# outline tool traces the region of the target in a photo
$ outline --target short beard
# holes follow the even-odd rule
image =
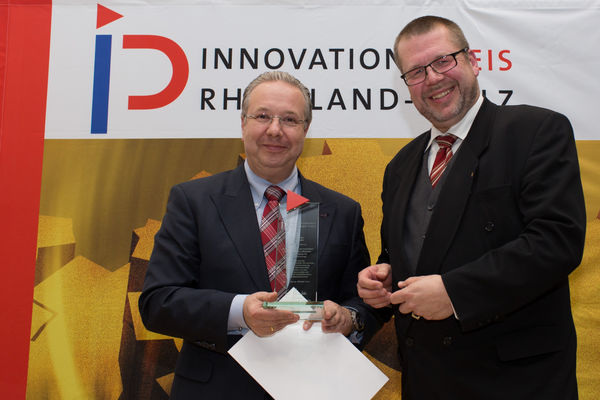
[[[450,115],[445,114],[443,115],[433,111],[428,107],[426,107],[422,110],[418,110],[422,115],[436,127],[443,126],[446,122],[459,116],[463,117],[474,104],[478,98],[479,88],[477,81],[475,81],[475,84],[467,88],[468,92],[464,96],[460,96],[459,100],[456,104]],[[425,100],[423,104],[428,104]]]

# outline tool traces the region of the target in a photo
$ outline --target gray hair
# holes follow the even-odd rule
[[[242,104],[242,117],[245,117],[247,113],[249,105],[249,98],[252,92],[259,84],[267,82],[278,81],[285,82],[299,89],[304,97],[305,103],[304,117],[302,118],[305,120],[304,125],[306,127],[312,122],[312,104],[309,91],[299,80],[287,72],[279,71],[270,71],[263,73],[253,80],[249,84],[244,90]]]
[[[445,27],[451,34],[450,39],[460,48],[468,48],[469,44],[460,27],[454,22],[446,18],[435,16],[422,16],[411,21],[403,28],[396,38],[394,45],[394,58],[398,68],[401,70],[400,56],[398,53],[397,49],[399,42],[403,39],[428,33],[430,32],[439,26]]]

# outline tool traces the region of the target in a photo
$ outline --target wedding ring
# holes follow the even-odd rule
[[[270,327],[272,334],[274,332],[274,328],[272,326]]]
[[[414,313],[415,312],[411,313],[412,317],[417,320],[418,320],[422,317],[421,316],[416,314]]]

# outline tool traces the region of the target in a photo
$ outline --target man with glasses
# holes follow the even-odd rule
[[[460,28],[453,21],[428,15],[411,21],[398,35],[394,45],[395,59],[416,108],[433,126],[404,147],[387,166],[383,183],[382,251],[377,264],[369,267],[359,273],[358,294],[384,315],[393,313],[398,341],[398,353],[402,366],[402,400],[479,399],[577,399],[576,364],[576,335],[571,314],[568,275],[579,265],[583,251],[586,217],[573,131],[566,116],[533,106],[497,106],[481,96],[477,79],[480,68]]]
[[[287,192],[291,191],[320,204],[319,222],[318,287],[319,300],[325,300],[321,329],[325,332],[340,332],[359,345],[364,345],[381,324],[357,295],[356,274],[371,263],[365,242],[360,204],[351,199],[304,178],[296,167],[312,117],[310,95],[305,86],[289,74],[276,71],[262,74],[245,88],[242,104],[241,127],[246,161],[236,169],[174,186],[170,194],[165,217],[157,235],[139,303],[140,313],[145,326],[152,331],[185,339],[177,363],[170,399],[269,399],[268,395],[227,352],[249,329],[261,337],[275,334],[286,326],[298,322],[298,316],[289,311],[262,308],[263,302],[275,301],[292,276],[298,221],[286,214]],[[304,329],[310,329],[311,323],[305,322]]]

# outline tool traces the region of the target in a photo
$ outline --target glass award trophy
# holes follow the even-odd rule
[[[295,248],[297,252],[291,278],[286,288],[280,292],[280,298],[275,302],[264,302],[263,307],[291,311],[299,315],[301,319],[316,320],[321,320],[323,313],[323,302],[317,301],[318,271],[317,267],[318,255],[319,213],[319,203],[311,202],[306,202],[293,209],[288,211],[288,222],[295,218],[296,222]]]

